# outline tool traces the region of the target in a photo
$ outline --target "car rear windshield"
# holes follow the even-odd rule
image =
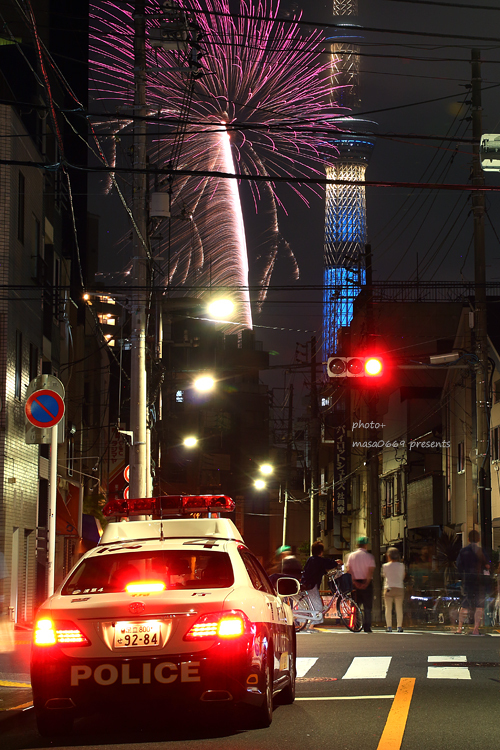
[[[151,550],[129,551],[106,551],[104,553],[84,559],[67,579],[62,590],[62,595],[78,595],[92,593],[114,593],[124,591],[127,584],[142,581],[160,581],[165,583],[167,590],[227,588],[235,582],[231,562],[227,553],[207,550],[193,552],[184,550],[164,551]]]

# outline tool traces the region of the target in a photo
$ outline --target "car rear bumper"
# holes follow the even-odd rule
[[[259,662],[252,655],[248,643],[239,645],[223,643],[214,645],[204,651],[188,654],[163,654],[152,657],[137,656],[101,659],[67,657],[57,646],[33,655],[31,672],[34,704],[36,708],[86,710],[90,707],[97,708],[114,704],[129,705],[137,703],[150,705],[159,702],[163,705],[173,705],[186,700],[210,703],[239,702],[258,704],[262,699],[261,685],[263,681]]]

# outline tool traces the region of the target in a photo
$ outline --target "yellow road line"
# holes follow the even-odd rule
[[[27,688],[31,688],[31,684],[30,683],[26,683],[7,681],[1,681],[0,679],[0,687],[12,687]]]
[[[2,711],[15,710],[19,710],[27,708],[32,707],[32,702],[27,702],[29,703],[26,703],[11,707],[7,708],[0,709],[0,713]]]
[[[399,750],[401,745],[405,729],[411,701],[415,682],[415,678],[401,678],[385,727],[378,745],[377,750]]]

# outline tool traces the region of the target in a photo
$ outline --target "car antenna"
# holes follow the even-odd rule
[[[160,527],[160,541],[162,542],[164,541],[163,528],[163,523],[161,520]]]

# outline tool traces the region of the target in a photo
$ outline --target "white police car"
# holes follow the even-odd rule
[[[45,737],[70,731],[75,716],[103,706],[161,706],[162,714],[184,704],[192,717],[199,705],[244,705],[254,726],[267,726],[272,722],[273,695],[280,691],[283,702],[292,703],[295,697],[296,645],[292,611],[282,597],[297,593],[298,585],[294,579],[279,579],[278,596],[259,562],[247,547],[232,521],[218,517],[203,518],[179,518],[148,521],[121,521],[109,523],[98,546],[85,554],[58,589],[38,610],[34,631],[31,666],[33,698],[39,732]],[[129,515],[174,513],[219,512],[234,508],[231,498],[211,496],[179,496],[108,504],[108,514]]]

